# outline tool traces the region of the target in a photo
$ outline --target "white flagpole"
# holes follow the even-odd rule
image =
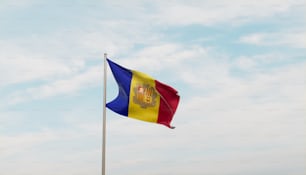
[[[103,97],[103,117],[102,140],[102,175],[105,175],[105,154],[106,138],[106,94],[107,80],[106,82],[107,76],[107,67],[106,65],[107,53],[104,53],[104,81],[103,92],[104,90]]]

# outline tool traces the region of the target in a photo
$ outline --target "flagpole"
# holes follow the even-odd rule
[[[102,175],[105,175],[105,155],[106,139],[106,92],[107,80],[106,82],[107,74],[107,67],[106,65],[107,53],[104,53],[104,80],[103,85],[104,83],[103,90],[103,118],[102,135]]]

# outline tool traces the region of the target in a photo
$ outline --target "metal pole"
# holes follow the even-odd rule
[[[103,117],[102,140],[102,175],[105,175],[105,154],[106,138],[106,94],[107,80],[106,82],[107,74],[107,67],[106,65],[107,53],[104,53],[104,81],[103,92],[104,90],[103,97]]]

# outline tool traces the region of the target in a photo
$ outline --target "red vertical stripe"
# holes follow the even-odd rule
[[[171,128],[170,124],[177,108],[179,101],[180,97],[176,94],[179,93],[173,88],[156,80],[155,79],[156,89],[159,93],[160,97],[160,103],[159,112],[158,116],[157,123],[165,125]]]

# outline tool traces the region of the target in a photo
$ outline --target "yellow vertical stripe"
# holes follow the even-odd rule
[[[152,122],[156,123],[157,121],[159,110],[160,101],[160,97],[157,93],[155,89],[155,80],[151,77],[143,73],[136,71],[132,71],[133,74],[131,84],[130,92],[128,117],[129,117],[145,121]]]

